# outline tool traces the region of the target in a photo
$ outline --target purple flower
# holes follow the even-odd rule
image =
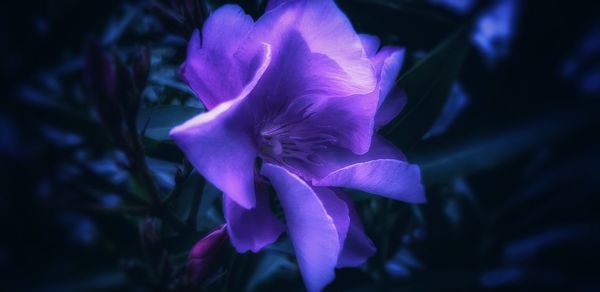
[[[416,203],[425,202],[419,168],[406,162],[404,155],[375,132],[402,111],[406,98],[402,90],[392,90],[401,66],[405,51],[395,47],[385,47],[379,50],[379,39],[374,36],[357,34],[346,17],[332,1],[270,1],[264,15],[255,22],[237,6],[227,5],[214,12],[206,21],[202,31],[194,33],[190,42],[187,59],[180,73],[209,110],[172,130],[170,134],[198,171],[224,193],[224,212],[231,241],[238,252],[257,251],[275,241],[285,229],[292,240],[301,273],[308,291],[322,290],[334,277],[334,268],[362,265],[376,250],[366,234],[349,197],[341,188],[355,189],[399,200]],[[269,184],[273,186],[285,215],[287,229],[270,210]]]

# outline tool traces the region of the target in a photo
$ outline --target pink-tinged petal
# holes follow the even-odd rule
[[[222,262],[229,239],[225,226],[220,226],[195,244],[189,254],[185,270],[185,277],[191,284],[199,286],[216,273],[220,267],[220,262]]]
[[[314,186],[341,187],[355,189],[382,196],[412,203],[425,203],[424,189],[421,180],[419,167],[406,162],[401,152],[388,142],[379,137],[374,137],[371,149],[365,155],[356,155],[342,149],[329,148],[318,155],[321,162],[319,168],[312,169],[317,178],[312,180]]]
[[[224,214],[226,219],[228,232],[231,238],[232,243],[238,252],[242,253],[248,251],[257,252],[267,245],[276,241],[285,228],[282,222],[280,222],[272,212],[269,203],[269,194],[267,186],[259,183],[256,184],[256,206],[251,209],[245,209],[227,196],[224,196],[223,201]]]
[[[336,85],[339,96],[344,96],[360,94],[367,94],[373,91],[376,85],[376,80],[371,62],[367,57],[360,39],[347,18],[332,0],[301,0],[283,2],[277,1],[268,6],[275,7],[268,11],[256,22],[255,27],[249,36],[249,41],[242,47],[254,46],[258,43],[263,42],[271,44],[275,55],[279,53],[288,54],[282,48],[289,32],[293,30],[298,31],[307,44],[310,51],[317,54],[321,54],[332,60],[340,67],[339,74],[333,75],[332,81]]]
[[[372,241],[366,234],[364,230],[363,225],[351,199],[348,195],[339,189],[334,189],[336,195],[347,204],[347,207],[349,211],[350,222],[348,232],[342,250],[338,259],[337,268],[350,267],[355,267],[364,264],[369,258],[375,254],[376,249]]]
[[[374,121],[375,129],[377,130],[386,125],[401,113],[407,101],[407,97],[405,91],[398,88],[394,88],[387,96],[381,105],[380,105],[375,117],[375,123]]]
[[[295,175],[280,166],[266,163],[262,168],[262,174],[269,178],[277,193],[285,214],[289,235],[292,241],[301,273],[308,291],[320,291],[335,278],[334,271],[340,250],[340,244],[337,231],[332,217],[328,215],[326,208],[312,188],[305,182]]]
[[[373,58],[376,54],[380,46],[380,40],[377,36],[373,35],[365,34],[359,34],[360,39],[366,54],[368,58]]]
[[[270,50],[268,46],[264,46],[262,51],[255,56],[259,61],[254,62],[261,64],[254,77],[242,91],[237,98],[220,104],[210,111],[199,115],[171,130],[170,135],[182,150],[193,165],[203,176],[221,190],[234,201],[246,209],[255,207],[254,186],[254,175],[255,159],[257,155],[257,150],[254,142],[252,122],[244,110],[245,101],[247,96],[254,88],[266,70],[270,62]]]
[[[202,34],[198,31],[194,32],[189,43],[187,60],[180,69],[180,75],[188,84],[209,110],[221,103],[237,97],[247,83],[251,80],[257,68],[236,59],[233,56],[254,25],[252,18],[239,7],[234,5],[225,5],[212,13],[203,26]]]

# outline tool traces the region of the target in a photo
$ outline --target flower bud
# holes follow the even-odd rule
[[[151,61],[151,52],[150,48],[146,47],[141,47],[138,51],[134,59],[133,70],[133,77],[135,85],[139,95],[143,91],[147,84],[150,69]]]
[[[117,88],[117,83],[116,72],[114,67],[98,42],[92,40],[87,44],[84,75],[87,85],[99,95],[105,97],[111,97],[115,96]]]
[[[160,226],[160,222],[155,218],[148,218],[143,222],[141,229],[141,241],[143,249],[146,255],[149,260],[155,263],[159,260],[162,255],[162,249],[159,232]]]
[[[122,121],[122,117],[119,110],[115,110],[118,106],[117,96],[118,84],[117,71],[109,58],[105,53],[98,42],[94,41],[90,41],[87,46],[86,53],[84,75],[85,81],[93,98],[94,104],[102,120],[111,130],[116,131],[120,126]]]
[[[122,59],[115,55],[115,61],[118,80],[118,93],[120,104],[124,112],[126,121],[130,127],[134,127],[140,105],[142,92],[146,85],[148,79],[150,64],[150,50],[147,48],[142,48],[136,52],[131,65],[127,63]]]
[[[225,223],[196,243],[189,254],[186,269],[186,276],[188,283],[194,286],[202,285],[205,281],[217,271],[219,267],[219,262],[222,258],[229,238]]]

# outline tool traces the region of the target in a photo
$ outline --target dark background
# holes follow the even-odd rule
[[[353,0],[337,1],[359,32],[377,34],[386,43],[408,48],[403,74],[421,63],[421,76],[398,81],[409,89],[409,108],[416,111],[387,136],[406,152],[410,161],[421,164],[429,202],[421,207],[354,194],[366,227],[379,251],[363,268],[339,270],[330,290],[464,291],[493,289],[594,291],[600,289],[599,273],[600,217],[598,212],[600,125],[600,9],[596,1],[516,1],[515,22],[508,41],[492,43],[504,54],[485,54],[470,38],[495,1],[477,1],[465,12],[424,1],[401,1]],[[150,79],[142,95],[141,110],[160,105],[201,106],[177,77],[177,67],[184,61],[187,38],[199,20],[179,24],[170,22],[151,3],[171,8],[176,1],[59,1],[7,1],[0,10],[1,67],[3,96],[0,102],[0,209],[2,236],[0,243],[0,284],[9,290],[74,291],[117,290],[162,290],[169,286],[172,277],[160,278],[143,248],[144,221],[154,212],[129,204],[127,198],[137,187],[121,164],[131,158],[122,153],[97,112],[97,88],[85,84],[85,58],[91,43],[97,43],[108,56],[117,56],[130,65],[139,47],[152,48]],[[304,289],[286,238],[272,248],[258,254],[234,255],[232,248],[216,267],[218,276],[207,286],[207,290]],[[170,275],[180,272],[192,243],[222,222],[217,194],[212,199],[191,210],[200,214],[183,220],[197,232],[187,242],[162,229],[161,237],[172,261]],[[174,188],[175,167],[184,168],[158,159],[146,147],[149,167],[161,192]],[[445,40],[458,33],[458,39],[433,62],[419,63]],[[265,3],[239,0],[247,12],[258,17]],[[438,116],[444,117],[435,136],[420,139]],[[216,191],[199,179],[203,199]]]

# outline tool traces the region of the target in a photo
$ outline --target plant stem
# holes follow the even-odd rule
[[[385,271],[385,265],[388,257],[389,241],[389,231],[388,233],[389,225],[389,217],[390,205],[390,200],[386,198],[382,198],[380,202],[379,208],[381,213],[380,223],[382,227],[380,237],[380,259],[379,257],[381,273],[384,278],[387,278],[387,274]]]

